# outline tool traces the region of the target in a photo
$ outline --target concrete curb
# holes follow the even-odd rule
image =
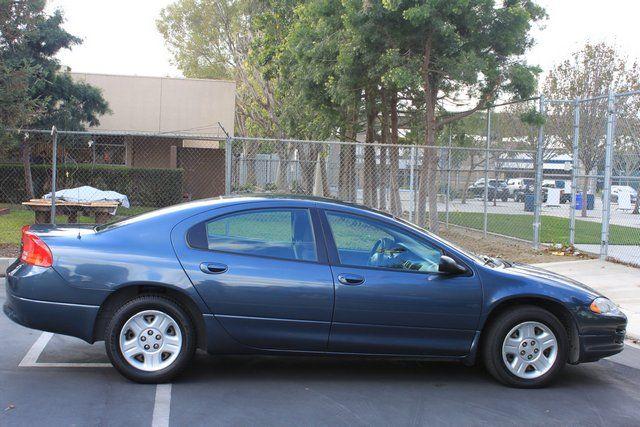
[[[0,258],[0,277],[4,277],[7,269],[15,260],[15,258]]]

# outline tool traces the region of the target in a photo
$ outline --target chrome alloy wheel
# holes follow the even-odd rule
[[[527,379],[534,379],[543,375],[549,371],[555,363],[558,352],[558,342],[556,337],[549,327],[539,322],[531,321],[527,321],[515,326],[505,337],[502,348],[502,357],[506,366],[511,373],[520,378]]]
[[[120,350],[126,361],[132,366],[143,371],[154,372],[165,368],[171,365],[180,353],[183,341],[182,334],[176,321],[164,312],[153,310],[148,310],[137,313],[125,323],[120,332],[119,343]]]

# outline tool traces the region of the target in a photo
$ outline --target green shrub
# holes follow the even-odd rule
[[[76,165],[65,164],[58,167],[58,189],[65,189],[88,185],[103,190],[115,191],[127,196],[132,206],[140,206],[161,207],[171,205],[182,201],[183,176],[183,169],[161,169],[128,167],[124,166],[80,164]],[[24,169],[22,164],[0,164],[0,202],[9,203],[19,203],[27,199],[24,182]],[[38,198],[51,191],[51,165],[39,164],[31,166],[35,194]]]

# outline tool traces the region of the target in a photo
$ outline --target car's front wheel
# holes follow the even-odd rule
[[[563,325],[552,313],[535,306],[520,306],[503,313],[490,324],[483,341],[483,356],[485,364],[489,373],[501,382],[507,385],[523,388],[531,388],[542,387],[550,383],[558,374],[565,364],[567,357],[567,334]]]
[[[129,301],[115,312],[105,331],[105,343],[107,353],[114,367],[124,376],[134,381],[144,383],[158,383],[167,382],[185,368],[191,359],[195,350],[195,332],[192,321],[186,311],[174,300],[158,295],[143,295]]]

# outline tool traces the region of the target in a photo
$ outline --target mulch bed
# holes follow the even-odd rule
[[[4,243],[0,243],[0,257],[13,258],[17,258],[19,254],[19,246],[15,244]]]

